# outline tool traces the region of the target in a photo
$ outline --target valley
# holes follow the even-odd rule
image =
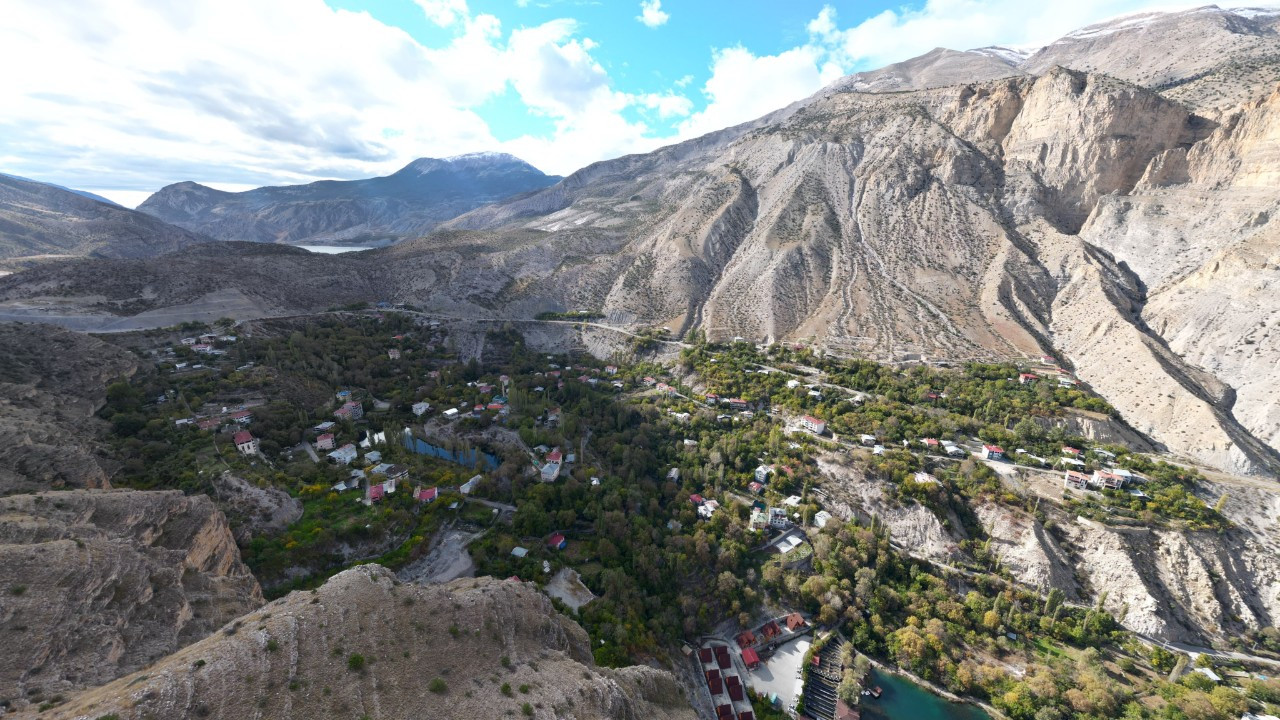
[[[944,49],[838,77],[867,63],[831,6],[802,24],[809,43],[774,57],[739,45],[715,51],[705,80],[603,56],[621,45],[580,35],[600,20],[528,21],[577,4],[515,3],[517,16],[458,3],[410,3],[450,45],[431,48],[418,29],[385,25],[392,12],[316,4],[281,9],[281,18],[323,10],[348,36],[312,58],[322,91],[272,52],[294,30],[280,21],[251,54],[255,78],[227,83],[218,60],[164,42],[165,60],[121,75],[119,116],[78,134],[52,122],[37,146],[5,114],[67,102],[74,78],[108,66],[97,57],[0,111],[5,163],[33,153],[68,177],[105,176],[91,193],[0,172],[0,716],[78,720],[401,718],[820,720],[924,717],[1007,720],[1260,720],[1280,715],[1280,311],[1280,9],[1211,6],[1132,13],[1026,44]],[[789,98],[705,129],[741,84],[716,78],[736,63],[758,75],[760,97]],[[646,0],[628,26],[628,44],[681,31],[689,10]],[[176,36],[198,38],[217,8],[137,12]],[[877,15],[886,36],[956,9],[932,3]],[[275,71],[290,72],[289,91],[325,97],[309,114],[264,94]],[[76,41],[106,59],[130,25],[103,26]],[[104,176],[107,147],[131,134],[138,165]],[[815,74],[799,100],[768,86],[812,61]],[[375,36],[384,77],[343,52]],[[145,120],[124,106],[162,88],[167,100]],[[459,152],[475,145],[526,152],[553,175],[507,152]],[[131,205],[156,188],[134,211],[95,193],[116,186]],[[1097,10],[1057,7],[1047,26]],[[668,90],[637,92],[623,68]],[[209,142],[171,146],[195,127]]]

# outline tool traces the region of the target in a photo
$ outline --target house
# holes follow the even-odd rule
[[[608,365],[604,368],[604,372],[609,375],[616,375],[618,371],[618,367],[614,365]]]
[[[1060,465],[1068,465],[1076,467],[1085,467],[1086,463],[1076,458],[1068,457],[1062,457],[1057,460],[1055,464]]]
[[[252,411],[245,409],[247,410],[241,410],[231,414],[230,419],[235,422],[242,425],[246,425],[253,421],[253,415]]]
[[[379,483],[380,484],[371,484],[368,488],[366,503],[370,503],[380,501],[384,496],[386,490],[383,484]]]
[[[357,458],[358,452],[354,444],[349,443],[327,454],[327,458],[333,462],[344,465],[348,465]]]
[[[362,404],[359,402],[350,401],[343,404],[334,414],[339,420],[350,420],[354,421],[359,420],[364,417]]]
[[[679,423],[686,424],[690,421],[691,415],[687,412],[671,412],[673,418]]]
[[[1032,383],[1040,379],[1038,375],[1031,373],[1020,373],[1018,377],[1019,383],[1024,385],[1030,383]]]
[[[318,450],[333,450],[336,443],[335,435],[331,433],[326,433],[317,437],[315,444],[315,448]]]
[[[1195,668],[1194,672],[1200,673],[1215,683],[1222,683],[1222,678],[1210,668]]]
[[[259,449],[259,440],[247,431],[238,431],[233,437],[233,441],[238,451],[244,455],[253,455],[258,453]]]
[[[859,439],[860,444],[864,446],[870,447],[876,445],[876,438],[874,435],[866,434],[860,434]]]
[[[201,343],[191,346],[195,352],[204,353],[209,353],[213,350],[213,346],[208,344]]]
[[[749,522],[749,528],[753,531],[763,530],[767,528],[769,524],[769,518],[766,511],[758,509],[753,509]]]
[[[331,430],[336,427],[336,423],[332,421],[326,421],[319,424],[313,428],[316,432],[321,433],[329,432]]]
[[[451,408],[446,410],[442,413],[443,417],[449,420],[457,419],[459,412],[456,408]]]
[[[1125,478],[1115,473],[1101,470],[1097,470],[1093,474],[1091,481],[1094,485],[1109,489],[1118,489],[1122,488],[1125,482]]]
[[[181,339],[181,343],[184,345],[189,346],[195,345],[197,342],[196,338],[189,337]]]
[[[481,475],[475,475],[465,483],[459,487],[459,491],[463,494],[469,494],[474,491],[482,477]]]
[[[757,483],[767,483],[769,475],[773,473],[773,468],[762,464],[755,469],[754,474],[754,478]]]
[[[416,502],[432,502],[436,500],[438,495],[438,488],[434,487],[429,488],[418,486],[420,487],[415,488],[413,496]]]
[[[546,543],[549,548],[557,550],[564,550],[567,546],[567,540],[563,534],[559,533],[555,533],[548,539]]]
[[[206,431],[216,431],[222,424],[222,418],[210,418],[196,422],[198,429]]]
[[[785,508],[774,507],[769,509],[769,522],[770,526],[776,529],[785,529],[790,526],[790,522],[787,516]]]
[[[1081,450],[1073,447],[1068,446],[1064,446],[1061,450],[1064,455],[1077,456],[1081,455]]]
[[[833,518],[830,512],[825,510],[821,510],[814,515],[813,520],[814,525],[820,529],[824,528]]]
[[[809,415],[805,415],[800,420],[800,426],[816,435],[821,435],[825,433],[826,429],[826,425],[825,421]]]
[[[547,462],[542,467],[540,471],[542,482],[554,482],[558,477],[561,470],[561,463],[557,462]]]
[[[989,460],[1004,460],[1005,456],[1004,451],[1001,447],[993,445],[984,445],[981,454],[982,459]]]
[[[734,410],[746,410],[748,406],[747,402],[740,398],[731,398],[726,402],[730,408]]]
[[[390,348],[387,352],[389,359],[393,360],[397,360],[401,358],[401,350],[394,348]]]
[[[1089,482],[1089,477],[1079,472],[1067,470],[1064,476],[1064,487],[1080,490],[1085,490]]]
[[[759,667],[760,663],[760,659],[757,652],[752,648],[748,647],[743,649],[741,654],[744,665],[749,669],[755,669]]]
[[[703,497],[699,494],[694,494],[690,495],[690,500],[693,504],[697,506],[701,506],[705,501]]]
[[[754,494],[758,494],[763,493],[764,485],[755,481],[753,481],[748,484],[748,490]]]
[[[547,463],[560,463],[563,459],[563,454],[559,448],[556,448],[547,453],[545,459]]]
[[[879,444],[873,445],[872,451],[873,455],[883,455],[885,451],[885,447]]]
[[[516,546],[511,550],[511,555],[518,558],[522,558],[527,557],[528,551],[525,547]]]
[[[789,632],[796,632],[805,628],[807,624],[802,615],[798,612],[794,612],[785,617],[785,624]]]
[[[647,386],[653,386],[657,382],[655,378],[647,376],[643,378],[643,384]]]
[[[698,514],[705,519],[710,519],[719,507],[719,503],[714,500],[706,500],[698,507]]]
[[[429,403],[425,402],[419,402],[413,404],[411,407],[413,414],[418,417],[423,415],[430,411],[431,407]]]
[[[679,468],[673,467],[667,472],[666,479],[673,482],[678,482],[680,478],[680,472]]]
[[[365,453],[364,457],[365,461],[377,464],[377,463],[381,463],[382,459],[381,453],[378,451],[370,451]]]
[[[921,442],[923,443],[926,448],[936,450],[939,446],[939,441],[935,438],[923,438]]]
[[[785,506],[792,507],[798,507],[802,500],[800,496],[793,495],[786,498],[783,502]]]
[[[943,447],[948,456],[962,456],[966,454],[966,451],[961,447],[949,441],[943,441]]]

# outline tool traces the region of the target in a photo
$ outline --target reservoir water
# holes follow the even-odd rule
[[[325,254],[337,254],[367,250],[383,246],[363,246],[357,245],[341,246],[319,245],[298,245],[297,247],[316,253]]]
[[[861,717],[865,720],[991,720],[989,715],[980,708],[971,704],[954,703],[900,676],[872,670],[870,685],[882,687],[883,693],[879,699],[863,696],[861,704]]]

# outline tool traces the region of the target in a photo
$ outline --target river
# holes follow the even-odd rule
[[[872,670],[871,686],[879,685],[884,692],[879,699],[863,696],[861,704],[861,717],[865,720],[991,720],[989,715],[980,708],[971,704],[954,703],[900,676]]]

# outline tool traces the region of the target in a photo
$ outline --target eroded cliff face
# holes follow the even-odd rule
[[[51,326],[0,323],[0,494],[63,487],[109,487],[108,477],[95,456],[96,433],[105,425],[93,416],[105,399],[106,386],[111,380],[134,373],[137,359],[124,350],[95,339]]]
[[[499,717],[519,714],[523,702],[561,718],[641,720],[658,717],[692,720],[696,717],[671,674],[647,666],[613,670],[593,666],[587,633],[556,611],[545,596],[523,583],[486,578],[459,580],[440,586],[401,585],[390,571],[375,565],[363,565],[336,575],[314,592],[295,592],[225,626],[222,630],[134,675],[72,697],[67,704],[44,713],[41,717],[70,718],[115,714],[122,718],[308,718],[338,716],[385,718]],[[498,690],[502,683],[530,688],[509,698]],[[446,686],[430,690],[430,683],[438,677]],[[357,653],[363,660],[357,665],[350,660]]]
[[[257,582],[244,564],[222,513],[204,496],[188,497],[177,491],[77,490],[0,497],[0,632],[4,632],[5,648],[0,655],[0,697],[17,707],[80,688],[104,683],[155,661],[196,640],[264,602]]]
[[[1160,640],[1200,643],[1238,636],[1242,630],[1272,626],[1280,615],[1280,561],[1275,553],[1280,546],[1274,512],[1280,495],[1273,491],[1243,491],[1235,485],[1226,492],[1242,496],[1228,503],[1224,513],[1238,525],[1222,533],[1112,527],[1075,518],[1048,507],[1055,529],[1050,530],[1023,510],[987,503],[974,508],[990,538],[990,548],[1018,581],[1046,590],[1054,587],[1063,591],[1067,600],[1093,606],[1100,603],[1129,629]]]

